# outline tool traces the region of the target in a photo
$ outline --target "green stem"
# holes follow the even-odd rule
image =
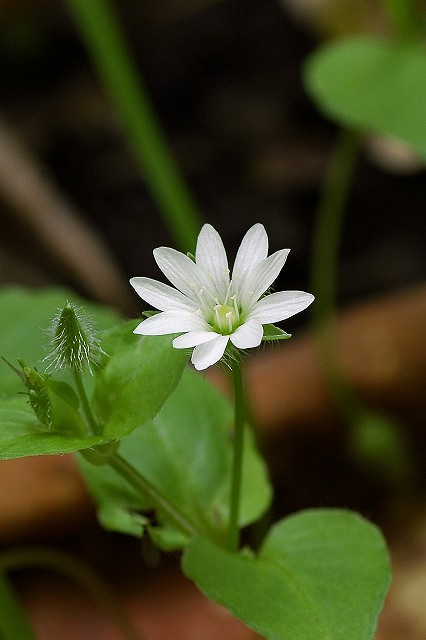
[[[3,552],[0,556],[0,575],[17,569],[39,567],[46,568],[64,575],[77,584],[84,590],[89,593],[102,609],[108,613],[122,631],[123,636],[128,640],[141,640],[140,636],[133,627],[125,613],[117,603],[115,598],[96,574],[85,565],[75,559],[56,551],[43,548],[24,548]],[[25,627],[18,635],[10,636],[10,640],[18,638],[24,640],[33,640],[35,636],[29,633],[24,634]],[[2,605],[6,604],[1,600]],[[2,615],[4,618],[5,611]],[[9,637],[5,636],[5,640]]]
[[[406,39],[416,40],[420,38],[423,32],[424,24],[424,20],[420,19],[418,12],[414,6],[414,3],[410,0],[382,0],[382,4],[386,12],[392,21],[400,37]]]
[[[343,130],[339,136],[325,176],[323,188],[318,207],[313,239],[312,259],[311,287],[317,299],[312,307],[313,320],[318,324],[329,318],[334,310],[336,301],[337,277],[340,248],[345,208],[347,203],[354,167],[357,159],[360,142],[360,135],[351,131]]]
[[[230,507],[229,534],[228,537],[228,549],[234,552],[238,551],[240,542],[239,521],[242,480],[242,472],[244,444],[245,410],[243,381],[242,376],[241,360],[238,359],[233,366],[235,416],[232,471],[231,482]]]
[[[67,0],[78,26],[99,73],[117,107],[124,128],[142,172],[176,242],[185,252],[194,248],[201,223],[197,209],[188,190],[183,182],[170,153],[154,111],[142,82],[140,72],[135,66],[119,26],[119,21],[108,0]]]
[[[338,265],[344,216],[354,169],[358,154],[361,138],[359,134],[344,129],[340,134],[325,177],[323,190],[319,204],[314,232],[311,283],[311,289],[316,296],[316,301],[312,308],[312,316],[325,372],[340,407],[347,416],[348,410],[357,404],[354,394],[347,383],[340,368],[335,337],[334,316],[336,306]]]
[[[83,409],[85,415],[89,426],[91,430],[94,435],[100,435],[101,431],[97,422],[94,416],[89,402],[86,393],[82,379],[81,373],[77,371],[74,371],[73,374],[78,393]]]
[[[116,453],[108,459],[108,464],[118,472],[128,483],[150,499],[156,509],[157,508],[163,513],[187,536],[192,537],[198,534],[196,527],[153,485],[120,455]]]

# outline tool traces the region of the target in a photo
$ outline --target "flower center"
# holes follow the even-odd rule
[[[233,333],[237,327],[241,324],[240,315],[237,305],[234,302],[233,306],[217,304],[214,307],[214,316],[213,325],[217,332],[226,335]]]

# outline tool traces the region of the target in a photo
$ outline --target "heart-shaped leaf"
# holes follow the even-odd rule
[[[426,160],[426,129],[425,124],[426,102],[426,53],[423,43],[412,42],[386,41],[363,35],[323,46],[308,59],[305,71],[305,85],[308,92],[317,104],[326,114],[344,125],[364,131],[387,135],[403,140],[412,146]]]
[[[389,560],[384,540],[378,529],[354,513],[341,510],[308,510],[285,518],[272,528],[257,557],[248,554],[236,555],[223,550],[205,538],[195,538],[184,551],[183,570],[208,597],[226,607],[249,626],[269,640],[373,640],[377,620],[390,580]]]

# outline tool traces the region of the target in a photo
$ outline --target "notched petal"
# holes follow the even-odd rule
[[[268,249],[268,237],[263,224],[257,223],[248,230],[243,238],[237,253],[234,265],[232,276],[237,286],[241,284],[253,267],[267,257]]]
[[[196,292],[203,288],[205,283],[205,278],[203,273],[199,267],[186,255],[171,248],[165,247],[154,249],[154,257],[159,267],[164,274],[173,285],[194,302],[197,302],[198,298]]]
[[[205,273],[209,281],[211,286],[216,292],[219,298],[225,298],[229,284],[229,273],[227,255],[221,238],[217,231],[210,224],[204,224],[198,237],[196,252],[196,263]]]
[[[263,328],[261,323],[256,320],[249,320],[239,327],[237,329],[230,337],[231,341],[236,348],[244,349],[256,347],[260,345],[263,335]]]
[[[205,330],[206,324],[203,319],[193,312],[183,311],[165,311],[150,317],[143,321],[132,332],[143,335],[165,335],[196,330]]]
[[[285,291],[271,294],[265,297],[256,303],[249,315],[249,319],[254,319],[264,324],[278,322],[286,319],[304,310],[315,300],[312,294],[300,291]]]
[[[141,298],[154,307],[162,311],[173,309],[189,310],[197,308],[197,304],[179,291],[167,285],[152,279],[144,277],[134,277],[130,279],[130,284]]]
[[[222,357],[225,351],[230,336],[218,336],[213,340],[195,347],[191,359],[192,363],[197,370],[203,370],[217,363]]]
[[[191,331],[175,338],[172,343],[174,348],[191,348],[211,341],[220,335],[215,332],[211,331]]]

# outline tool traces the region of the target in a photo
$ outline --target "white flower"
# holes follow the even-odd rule
[[[161,247],[154,250],[154,257],[160,269],[176,289],[157,281],[143,277],[134,277],[129,281],[141,298],[162,312],[152,316],[140,323],[133,332],[144,335],[158,335],[181,333],[172,343],[175,348],[194,348],[191,359],[196,369],[203,370],[219,361],[223,356],[229,341],[238,349],[257,347],[263,339],[263,325],[281,321],[305,309],[315,299],[311,294],[298,291],[287,291],[274,293],[262,297],[278,276],[289,253],[289,249],[280,250],[268,257],[268,238],[263,225],[258,223],[251,227],[243,238],[236,257],[231,279],[226,253],[220,236],[211,225],[205,224],[198,235],[195,262],[188,256],[171,248]]]

